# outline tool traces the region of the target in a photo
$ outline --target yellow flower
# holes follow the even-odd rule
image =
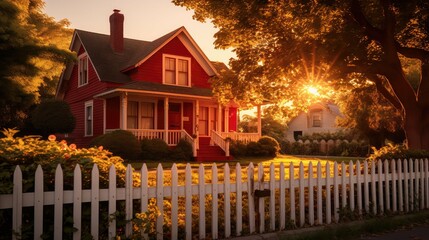
[[[77,147],[76,144],[70,144],[69,147],[71,150],[76,150]]]
[[[50,140],[51,142],[56,140],[56,136],[54,135],[49,135],[48,138],[49,142]]]

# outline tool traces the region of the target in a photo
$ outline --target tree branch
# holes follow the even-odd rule
[[[427,59],[429,59],[429,51],[427,51],[423,49],[416,48],[406,47],[401,46],[400,43],[396,42],[395,45],[399,53],[408,58],[415,58],[420,60],[423,61]]]
[[[381,43],[383,40],[383,31],[373,26],[372,25],[367,19],[364,14],[358,0],[352,0],[350,11],[354,20],[365,30],[365,34],[371,39]]]
[[[394,107],[400,111],[402,111],[403,108],[402,105],[396,96],[391,93],[383,84],[383,79],[377,75],[373,74],[370,74],[366,76],[368,76],[370,80],[372,80],[375,84],[378,92],[382,94],[382,96],[386,98]]]

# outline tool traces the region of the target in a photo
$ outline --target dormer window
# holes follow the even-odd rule
[[[166,84],[184,86],[191,86],[190,65],[191,58],[169,55],[163,55],[163,83]]]
[[[83,54],[79,57],[78,62],[79,60],[78,67],[78,73],[79,71],[78,80],[78,87],[88,84],[88,58],[87,54]]]
[[[322,110],[320,109],[315,109],[310,112],[310,121],[311,127],[322,127]]]

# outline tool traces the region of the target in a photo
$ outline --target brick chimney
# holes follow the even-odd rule
[[[114,13],[109,17],[110,27],[110,45],[112,49],[115,53],[122,53],[124,48],[123,26],[124,20],[124,15],[120,13],[119,14],[120,10],[116,9],[113,9]]]

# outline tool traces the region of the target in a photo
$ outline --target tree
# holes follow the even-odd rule
[[[429,93],[429,2],[422,0],[338,0],[312,1],[290,0],[286,1],[256,0],[241,1],[237,0],[222,1],[212,0],[203,1],[193,0],[173,0],[174,4],[195,10],[194,18],[201,21],[209,18],[219,30],[215,35],[215,46],[221,48],[232,47],[238,57],[229,61],[235,76],[223,76],[213,84],[217,88],[215,92],[226,99],[234,98],[240,101],[251,102],[269,100],[280,105],[293,100],[297,107],[304,106],[306,97],[301,94],[302,87],[309,83],[324,83],[334,87],[337,91],[342,87],[350,89],[372,85],[401,113],[409,149],[429,149],[429,98],[424,96]],[[418,90],[414,90],[404,73],[405,59],[412,59],[418,62],[419,72]],[[222,87],[227,90],[223,92]]]
[[[279,141],[283,140],[285,136],[286,126],[286,125],[274,119],[271,115],[267,114],[264,113],[264,114],[261,119],[261,124],[262,135],[272,137],[278,141]],[[240,121],[239,126],[238,126],[240,131],[245,132],[257,132],[257,118],[249,115],[244,115]]]
[[[35,128],[42,136],[46,137],[51,134],[60,133],[69,133],[73,131],[75,127],[75,118],[72,113],[70,107],[67,102],[61,101],[54,100],[43,102],[37,106],[31,115],[31,119],[32,123]]]
[[[43,0],[30,0],[24,1],[12,0],[0,1],[0,33],[0,93],[3,97],[0,101],[0,127],[22,127],[22,122],[26,117],[32,105],[38,102],[41,95],[48,97],[53,95],[52,87],[49,91],[40,91],[41,89],[46,90],[47,86],[51,86],[58,81],[64,63],[70,61],[74,60],[74,56],[67,48],[66,42],[68,42],[71,36],[71,30],[67,29],[68,23],[65,19],[57,23],[53,18],[46,15],[42,12],[43,6]]]

